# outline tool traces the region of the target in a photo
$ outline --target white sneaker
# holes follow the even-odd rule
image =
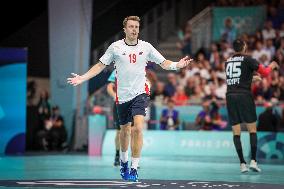
[[[256,161],[255,160],[251,160],[249,168],[253,171],[256,172],[261,172],[261,170],[258,166]]]
[[[240,169],[241,173],[244,173],[249,171],[249,169],[247,167],[245,163],[241,163],[240,165]]]

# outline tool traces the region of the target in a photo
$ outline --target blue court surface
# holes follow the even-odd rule
[[[112,166],[113,162],[113,156],[92,157],[85,154],[69,154],[61,155],[55,154],[51,155],[41,154],[33,154],[24,156],[0,156],[0,188],[97,188],[197,188],[219,188],[258,188],[262,189],[267,188],[280,189],[284,189],[284,167],[283,162],[274,160],[264,161],[259,162],[263,171],[260,173],[249,172],[242,175],[239,171],[239,164],[236,159],[219,157],[205,157],[173,156],[153,157],[147,156],[142,158],[140,165],[139,174],[140,179],[138,183],[125,182],[120,179],[119,168]]]

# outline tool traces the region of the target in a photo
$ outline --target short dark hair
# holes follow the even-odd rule
[[[233,48],[236,52],[240,52],[244,49],[245,43],[245,42],[239,39],[236,39],[233,43]]]
[[[127,16],[123,21],[123,27],[126,28],[127,22],[129,20],[138,21],[140,24],[140,18],[137,16]]]

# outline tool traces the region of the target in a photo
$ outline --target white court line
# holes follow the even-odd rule
[[[60,181],[56,180],[57,181],[50,180],[48,181],[33,181],[36,182],[41,182],[45,183],[49,182],[58,183],[68,183],[66,182],[71,183],[71,182],[74,183],[103,183],[107,182],[112,183],[127,184],[139,184],[142,182],[135,182],[119,181],[113,181],[109,180],[101,181],[100,180],[96,181],[91,181],[93,180],[88,181],[76,180],[78,181],[74,180],[76,181],[72,180],[64,180]]]
[[[111,183],[107,184],[109,183],[98,183],[82,184],[66,183],[57,183],[59,182],[51,183],[53,182],[48,183],[44,183],[28,182],[15,182],[18,184],[26,184],[41,185],[51,185],[51,184],[59,186],[124,186],[128,184]]]

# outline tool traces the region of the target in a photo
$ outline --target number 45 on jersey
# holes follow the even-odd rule
[[[239,84],[240,80],[241,72],[241,67],[240,69],[241,63],[242,62],[229,62],[226,67],[227,83],[229,85]]]

